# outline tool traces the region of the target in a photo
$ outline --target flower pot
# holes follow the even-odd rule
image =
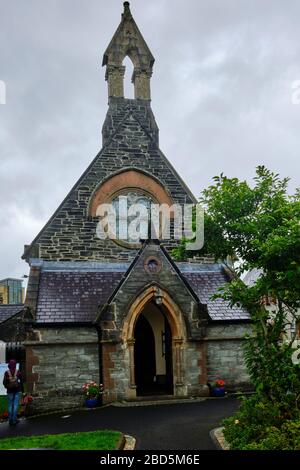
[[[94,398],[92,398],[86,399],[85,403],[87,408],[94,408],[98,406],[99,402],[98,397]]]
[[[221,397],[225,396],[225,387],[212,387],[211,391],[211,395],[215,397]]]

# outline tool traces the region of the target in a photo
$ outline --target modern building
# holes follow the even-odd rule
[[[24,294],[23,281],[19,279],[11,278],[7,278],[0,281],[0,304],[20,304],[24,302]]]
[[[152,111],[150,86],[154,62],[154,58],[131,14],[129,3],[125,2],[121,22],[104,53],[103,64],[106,69],[109,102],[107,114],[102,129],[103,147],[39,234],[25,249],[23,257],[31,266],[25,306],[31,317],[26,339],[27,387],[36,394],[35,405],[40,410],[78,405],[82,400],[81,387],[88,379],[104,383],[106,401],[143,399],[147,395],[164,395],[170,397],[183,397],[206,396],[209,392],[209,384],[221,377],[231,390],[249,387],[249,379],[244,367],[242,347],[245,333],[249,332],[250,320],[248,312],[237,307],[231,308],[224,300],[211,300],[212,296],[220,286],[231,281],[231,274],[223,263],[216,263],[210,258],[193,259],[189,262],[174,262],[171,251],[179,242],[173,238],[161,241],[155,237],[146,240],[99,238],[99,208],[103,203],[117,207],[120,196],[126,197],[130,207],[137,202],[148,208],[151,203],[171,205],[196,204],[196,199],[159,147],[159,131]],[[125,68],[122,64],[125,57],[130,57],[134,68],[132,79],[135,95],[134,99],[125,99],[123,83]],[[183,132],[174,129],[174,139]]]
[[[3,285],[0,284],[0,305],[3,304],[8,304],[8,291],[7,286]]]

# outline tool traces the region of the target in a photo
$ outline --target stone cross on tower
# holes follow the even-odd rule
[[[123,11],[121,22],[104,54],[102,66],[106,66],[106,75],[105,77],[108,82],[108,94],[109,98],[124,98],[124,82],[125,66],[122,65],[124,59],[127,55],[131,60],[134,67],[134,71],[132,77],[132,82],[134,85],[134,95],[135,99],[147,100],[151,100],[150,85],[150,81],[153,65],[155,60],[137,26],[131,14],[129,2],[124,2],[124,13]]]

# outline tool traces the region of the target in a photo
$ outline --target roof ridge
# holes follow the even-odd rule
[[[100,315],[103,308],[111,303],[113,299],[116,294],[120,289],[126,280],[133,269],[133,268],[137,263],[139,259],[139,257],[143,250],[144,250],[145,245],[144,243],[141,247],[133,260],[126,271],[123,275],[119,283],[115,288],[108,298],[107,300],[99,312],[98,312],[94,321],[96,323],[98,320]]]

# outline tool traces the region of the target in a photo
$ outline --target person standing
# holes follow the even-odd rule
[[[8,403],[9,425],[16,425],[19,421],[17,417],[20,398],[21,393],[23,393],[23,382],[21,372],[16,370],[16,361],[13,359],[8,362],[8,370],[5,372],[3,382],[4,387],[7,389]]]

